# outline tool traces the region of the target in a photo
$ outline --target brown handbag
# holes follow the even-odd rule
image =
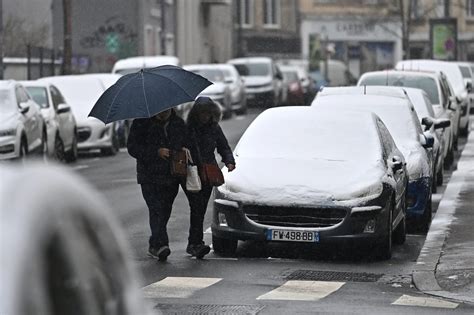
[[[176,177],[185,178],[187,175],[187,159],[186,152],[182,150],[178,150],[180,151],[171,151],[170,158],[170,169],[171,175]]]
[[[223,174],[219,167],[217,165],[208,163],[203,163],[200,168],[200,174],[201,180],[205,184],[211,186],[219,186],[223,184],[224,184],[224,179]]]

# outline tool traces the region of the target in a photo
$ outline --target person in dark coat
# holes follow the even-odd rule
[[[235,160],[227,140],[219,124],[222,114],[219,105],[207,97],[199,97],[195,102],[188,116],[187,122],[188,132],[188,138],[191,154],[198,167],[203,163],[211,163],[217,165],[214,153],[216,149],[222,158],[222,161],[230,173],[235,169]],[[185,191],[190,205],[190,225],[188,241],[186,252],[191,255],[200,258],[209,253],[210,247],[204,244],[203,239],[203,224],[204,218],[213,187],[203,183],[202,188],[198,193]]]
[[[169,243],[167,231],[167,224],[171,214],[173,204],[178,192],[181,180],[171,175],[169,161],[171,152],[181,150],[185,147],[186,137],[186,127],[184,121],[176,115],[173,109],[169,109],[150,118],[135,119],[132,124],[129,135],[127,146],[129,154],[136,159],[137,181],[141,186],[142,193],[149,210],[149,222],[151,230],[151,236],[149,240],[149,255],[162,261],[166,260],[170,253]]]

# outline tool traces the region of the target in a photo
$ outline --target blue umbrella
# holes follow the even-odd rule
[[[115,121],[136,118],[144,118],[151,117],[160,112],[186,102],[194,101],[198,94],[212,83],[203,77],[176,66],[166,65],[150,69],[143,69],[138,72],[125,75],[103,93],[93,107],[89,115],[98,118],[106,124]]]

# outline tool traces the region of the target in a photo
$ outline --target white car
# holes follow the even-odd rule
[[[54,166],[41,164],[21,167],[0,166],[0,211],[1,215],[0,226],[0,293],[0,314],[122,314],[126,315],[151,314],[144,303],[140,288],[140,280],[130,258],[131,254],[123,230],[109,207],[93,188],[72,171]]]
[[[316,110],[332,108],[336,112],[342,109],[348,109],[373,112],[379,116],[386,125],[396,144],[406,159],[409,180],[407,198],[407,218],[415,222],[417,227],[422,231],[427,232],[431,223],[432,213],[431,201],[432,193],[432,154],[431,149],[433,145],[434,139],[423,132],[419,119],[412,104],[405,94],[397,89],[374,86],[362,87],[343,87],[325,88],[319,92],[311,106]],[[375,90],[373,94],[369,93],[371,89]]]
[[[405,241],[405,217],[407,178],[404,159],[382,121],[375,114],[352,111],[318,111],[307,106],[269,108],[255,119],[240,140],[235,150],[236,162],[239,167],[233,172],[225,172],[225,184],[216,189],[212,229],[213,249],[219,254],[234,254],[239,240],[251,240],[269,242],[288,242],[339,246],[343,244],[356,246],[369,245],[373,250],[374,255],[387,260],[391,255],[392,241],[401,244]]]
[[[218,103],[222,106],[223,118],[228,118],[232,116],[232,100],[231,91],[229,87],[225,82],[225,75],[222,69],[218,68],[213,64],[196,64],[192,65],[185,65],[183,68],[188,71],[195,73],[202,76],[213,83],[213,84],[209,86],[200,93],[199,96],[206,96],[210,98]]]
[[[436,119],[450,119],[450,126],[445,129],[443,133],[445,145],[443,153],[444,165],[448,170],[454,160],[454,150],[458,135],[458,129],[460,118],[460,109],[457,105],[457,100],[451,93],[452,91],[445,75],[441,73],[426,71],[394,70],[378,71],[364,73],[360,78],[357,85],[362,86],[382,85],[389,86],[408,87],[421,89],[426,92],[429,100],[433,107]]]
[[[468,91],[470,102],[470,113],[473,114],[474,112],[474,63],[464,62],[458,62],[460,70],[461,70],[463,76],[467,91]]]
[[[96,102],[104,91],[103,85],[100,80],[96,78],[78,75],[71,75],[67,76],[60,76],[43,78],[38,81],[51,83],[58,87],[68,103],[71,107],[77,121],[78,137],[78,147],[79,151],[86,151],[94,149],[99,149],[103,155],[115,155],[119,149],[119,141],[115,123],[111,123],[106,125],[101,121],[88,115]]]
[[[121,59],[116,62],[113,67],[112,73],[119,74],[123,75],[136,72],[142,69],[146,69],[153,68],[164,65],[171,65],[180,66],[180,62],[177,57],[173,56],[159,55],[161,56],[142,56],[130,57],[125,59]]]
[[[0,160],[11,159],[25,159],[27,155],[37,152],[45,158],[48,152],[47,143],[47,132],[45,123],[40,111],[39,106],[30,96],[24,87],[18,82],[11,80],[0,81]]]
[[[61,161],[74,162],[77,158],[78,152],[77,129],[76,120],[71,110],[71,108],[67,103],[59,90],[52,84],[33,81],[24,81],[23,84],[31,96],[36,102],[40,106],[41,112],[46,124],[48,143],[48,151],[50,155]]]
[[[247,57],[245,58],[238,58],[229,60],[227,63],[234,65],[238,72],[244,79],[247,97],[247,102],[256,105],[263,105],[269,107],[282,105],[285,101],[284,96],[283,77],[279,69],[273,60],[267,57]]]
[[[232,110],[238,114],[245,114],[247,111],[247,98],[246,94],[244,81],[234,66],[229,64],[216,64],[216,66],[223,71],[225,79],[225,84],[230,88],[231,94]]]
[[[433,60],[405,60],[397,62],[396,69],[410,69],[443,72],[451,85],[461,111],[458,129],[461,134],[467,134],[469,129],[470,121],[469,114],[470,116],[470,103],[468,97],[468,92],[461,71],[457,63]],[[457,148],[457,142],[455,142],[455,148]]]

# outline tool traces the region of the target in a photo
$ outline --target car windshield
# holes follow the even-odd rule
[[[298,81],[298,76],[297,72],[287,71],[282,71],[284,80],[286,82],[293,82]]]
[[[466,66],[459,66],[460,69],[463,77],[465,79],[470,79],[472,78],[471,75],[469,68]]]
[[[35,102],[42,108],[48,108],[49,106],[49,102],[46,88],[42,87],[26,87],[27,90]]]
[[[5,89],[0,89],[0,113],[5,114],[13,112],[17,109],[17,107],[9,90]]]
[[[245,64],[234,64],[235,67],[241,76],[268,76],[270,73],[270,68],[269,64],[265,63],[247,63]]]
[[[222,71],[217,69],[196,69],[191,71],[202,76],[212,82],[223,82],[224,80],[224,75]]]
[[[427,77],[417,76],[413,76],[394,74],[386,73],[388,74],[372,75],[363,78],[358,85],[383,85],[396,86],[416,88],[424,90],[427,93],[428,97],[432,104],[440,104],[438,89],[436,82],[433,78]]]

